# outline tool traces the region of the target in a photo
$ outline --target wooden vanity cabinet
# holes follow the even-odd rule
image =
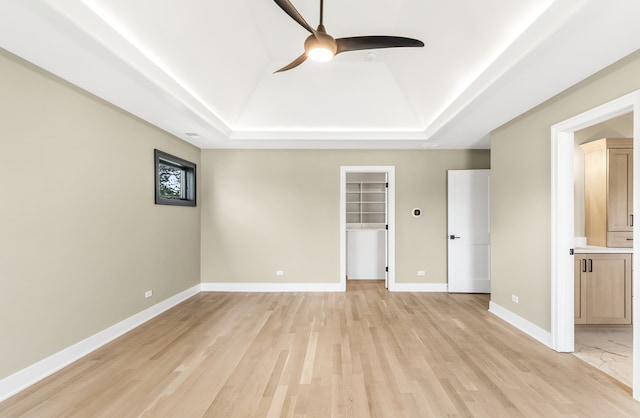
[[[633,246],[633,140],[629,138],[605,138],[580,145],[585,154],[585,233],[588,246],[595,246],[628,248]]]
[[[574,324],[586,324],[586,278],[587,268],[586,264],[587,260],[586,255],[582,254],[576,254],[574,257]]]
[[[631,254],[575,254],[574,259],[574,324],[632,324],[631,291],[632,258]]]

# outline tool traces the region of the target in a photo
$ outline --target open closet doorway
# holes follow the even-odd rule
[[[346,291],[346,280],[384,280],[386,289],[394,290],[395,278],[395,166],[342,166],[340,173],[340,264],[341,286]]]
[[[558,352],[574,352],[574,342],[576,307],[574,303],[575,295],[575,272],[579,267],[575,265],[574,249],[576,248],[574,201],[574,176],[575,132],[630,113],[633,113],[633,147],[640,150],[640,139],[637,134],[640,124],[640,89],[566,120],[551,127],[551,283],[552,309],[551,316],[552,346]],[[633,397],[640,401],[640,347],[639,320],[640,299],[632,295],[633,351],[632,361],[633,367]],[[640,163],[636,157],[633,162],[633,207],[640,208]],[[631,282],[632,294],[640,285],[640,281],[635,273]],[[640,229],[636,227],[632,233],[634,241],[640,239]],[[640,253],[636,245],[632,254],[636,261],[640,258]]]

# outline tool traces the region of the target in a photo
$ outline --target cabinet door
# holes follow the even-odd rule
[[[586,291],[586,319],[588,324],[631,324],[631,254],[587,254]]]
[[[632,231],[633,195],[633,150],[629,149],[608,149],[608,181],[607,212],[608,231]]]
[[[607,219],[607,158],[606,149],[599,152],[585,152],[585,178],[584,183],[585,191],[585,232],[587,239],[587,244],[591,246],[607,246],[607,232],[608,228]]]
[[[574,324],[586,324],[586,280],[587,260],[585,256],[581,255],[576,255],[574,258]]]
[[[353,230],[347,231],[347,275],[349,280],[384,280],[385,276],[386,258],[386,237],[385,230],[363,230]]]

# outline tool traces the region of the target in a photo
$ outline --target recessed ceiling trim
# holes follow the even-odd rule
[[[339,149],[350,150],[369,150],[373,149],[386,150],[396,150],[411,149],[416,150],[432,148],[436,148],[436,146],[424,146],[425,141],[413,140],[400,140],[396,139],[384,140],[344,140],[346,139],[332,140],[325,139],[313,140],[302,139],[300,140],[238,140],[228,141],[215,145],[206,145],[200,148],[207,149],[300,149],[333,150]]]
[[[61,0],[41,0],[48,6],[99,44],[118,59],[125,63],[138,73],[174,99],[178,101],[192,112],[213,126],[223,135],[230,136],[231,128],[217,113],[183,82],[138,42],[128,34],[93,2],[85,0],[72,2]]]
[[[442,129],[475,100],[525,57],[537,48],[554,33],[566,24],[569,19],[577,14],[590,0],[573,0],[571,1],[555,1],[521,33],[519,37],[512,43],[485,68],[478,75],[473,81],[459,92],[452,96],[453,100],[443,108],[434,121],[424,131],[429,138]]]
[[[283,140],[287,141],[300,140],[332,140],[336,141],[341,140],[349,141],[386,140],[426,140],[427,138],[424,132],[420,130],[412,131],[402,131],[398,130],[382,131],[378,130],[374,131],[356,130],[352,131],[291,131],[287,130],[275,131],[268,131],[233,131],[230,136],[231,141],[244,140]]]

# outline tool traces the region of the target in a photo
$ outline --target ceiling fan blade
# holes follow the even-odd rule
[[[275,73],[277,73],[289,70],[294,68],[298,66],[304,62],[307,58],[306,52],[297,58],[292,62],[286,66],[274,72]]]
[[[304,28],[311,33],[315,35],[316,31],[308,24],[298,11],[294,7],[289,0],[274,0],[276,4],[292,18]]]
[[[372,49],[404,47],[423,47],[424,43],[416,39],[393,36],[361,36],[359,37],[352,37],[336,39],[337,47],[337,54],[350,51]]]

